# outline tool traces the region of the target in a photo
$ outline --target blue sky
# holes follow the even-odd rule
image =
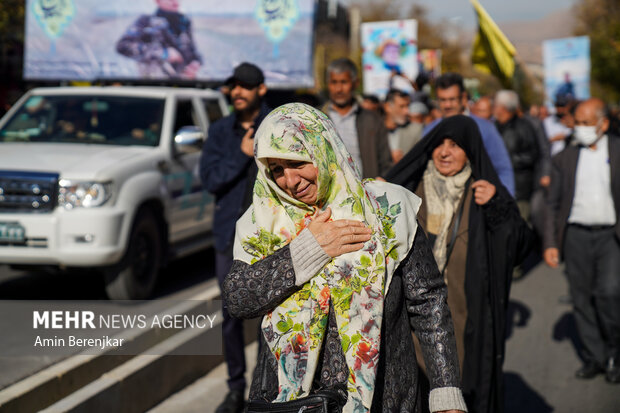
[[[478,0],[496,22],[520,20],[537,20],[557,10],[569,8],[577,2],[577,0]],[[455,19],[460,25],[472,27],[476,24],[474,11],[469,0],[415,0],[415,2],[424,6],[429,12],[429,16],[432,20],[447,19]],[[360,0],[340,0],[344,4],[350,4],[353,2],[360,2]]]

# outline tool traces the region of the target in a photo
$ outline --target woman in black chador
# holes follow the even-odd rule
[[[414,192],[424,200],[417,217],[433,246],[433,253],[448,287],[448,303],[453,317],[458,352],[462,375],[462,390],[470,413],[497,413],[503,411],[503,389],[502,366],[504,358],[506,313],[513,267],[522,261],[530,248],[532,233],[520,216],[515,202],[501,183],[484,148],[477,125],[470,117],[459,115],[444,119],[387,174],[386,179],[390,182],[399,184]]]

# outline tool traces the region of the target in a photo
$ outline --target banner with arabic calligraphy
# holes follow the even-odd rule
[[[313,33],[315,5],[313,0],[236,0],[229,2],[212,0],[26,0],[26,27],[24,77],[28,79],[49,80],[158,80],[175,79],[209,81],[222,81],[230,76],[234,67],[244,61],[255,63],[264,71],[268,87],[306,87],[314,85],[312,61]]]

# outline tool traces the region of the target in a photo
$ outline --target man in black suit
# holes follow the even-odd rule
[[[556,268],[562,255],[564,261],[579,334],[584,346],[584,365],[575,373],[578,378],[589,379],[605,371],[607,382],[620,383],[620,152],[620,138],[608,134],[609,120],[607,109],[601,100],[592,98],[580,103],[575,114],[575,139],[578,144],[569,146],[553,158],[549,196],[547,201],[548,213],[544,236],[544,259],[549,266]]]

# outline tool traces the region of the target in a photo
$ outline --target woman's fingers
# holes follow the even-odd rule
[[[369,240],[371,236],[372,230],[365,226],[351,225],[340,227],[335,226],[337,225],[331,225],[331,228],[327,228],[324,232],[330,240],[330,242],[342,244],[346,244],[360,242],[364,242]]]
[[[341,255],[346,253],[353,252],[357,251],[363,248],[364,244],[362,241],[361,243],[351,244],[346,244],[341,246],[340,249],[341,253],[337,255]]]
[[[474,191],[474,201],[479,205],[483,205],[487,203],[495,194],[496,190],[495,186],[489,182],[485,180],[479,180],[472,183],[471,187]]]
[[[314,221],[319,222],[327,222],[331,215],[331,208],[327,207],[326,210],[318,214],[314,219]]]
[[[352,233],[354,234],[345,235],[342,239],[342,243],[345,244],[350,244],[369,241],[371,237],[369,233]]]
[[[341,220],[332,221],[330,224],[333,224],[334,227],[341,228],[364,228],[369,230],[371,229],[367,227],[367,225],[360,221],[343,219]]]
[[[318,216],[309,226],[310,230],[319,244],[330,257],[336,257],[345,253],[356,251],[364,247],[364,243],[371,239],[372,230],[363,223],[359,221],[351,220],[340,220],[328,222],[317,222]]]

